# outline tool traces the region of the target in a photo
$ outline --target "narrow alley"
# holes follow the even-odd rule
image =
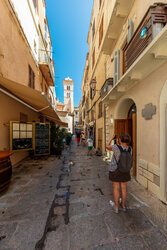
[[[165,237],[166,207],[150,193],[133,180],[129,185],[129,191],[127,205],[128,209],[127,213],[121,212],[118,214],[113,213],[109,201],[112,197],[112,190],[111,183],[108,179],[108,164],[101,157],[95,156],[89,157],[86,153],[86,147],[81,146],[77,147],[73,139],[72,145],[66,149],[60,159],[54,156],[41,159],[28,159],[23,161],[14,168],[12,182],[9,189],[0,198],[1,215],[0,218],[0,249],[7,250],[11,249],[24,250],[38,249],[53,250],[64,250],[97,249],[103,250],[112,249],[167,249],[167,232]],[[157,209],[162,218],[162,221],[155,219],[153,211]],[[164,228],[158,227],[158,221],[160,226]]]

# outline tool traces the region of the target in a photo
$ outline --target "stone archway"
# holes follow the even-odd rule
[[[118,104],[115,111],[114,118],[115,119],[126,119],[128,118],[128,114],[129,110],[131,107],[135,102],[130,98],[124,98],[126,99],[122,99]]]
[[[133,149],[133,176],[136,176],[137,168],[136,169],[137,155],[137,125],[136,104],[133,99],[129,98],[125,98],[120,100],[116,107],[114,117],[114,130],[116,135],[118,136],[122,133],[128,133],[131,137],[131,145]]]

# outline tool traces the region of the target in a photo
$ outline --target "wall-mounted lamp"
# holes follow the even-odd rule
[[[92,79],[92,80],[90,85],[92,89],[95,89],[96,85],[96,78]]]

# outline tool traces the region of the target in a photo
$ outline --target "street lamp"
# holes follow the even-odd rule
[[[92,80],[90,85],[92,89],[95,89],[96,83],[96,78],[92,79]]]
[[[96,78],[94,78],[93,80],[92,78],[90,85],[91,89],[93,89],[95,91],[102,91],[100,90],[95,89],[96,85]]]

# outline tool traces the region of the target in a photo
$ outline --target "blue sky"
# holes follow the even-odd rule
[[[78,106],[81,96],[81,86],[84,68],[85,63],[86,59],[86,55],[88,51],[87,38],[90,22],[93,0],[46,0],[46,10],[49,26],[53,48],[54,53],[53,55],[55,66],[55,75],[56,77],[55,82],[56,90],[56,94],[60,101],[63,102],[63,80],[68,76],[73,79],[74,83],[74,106]]]

